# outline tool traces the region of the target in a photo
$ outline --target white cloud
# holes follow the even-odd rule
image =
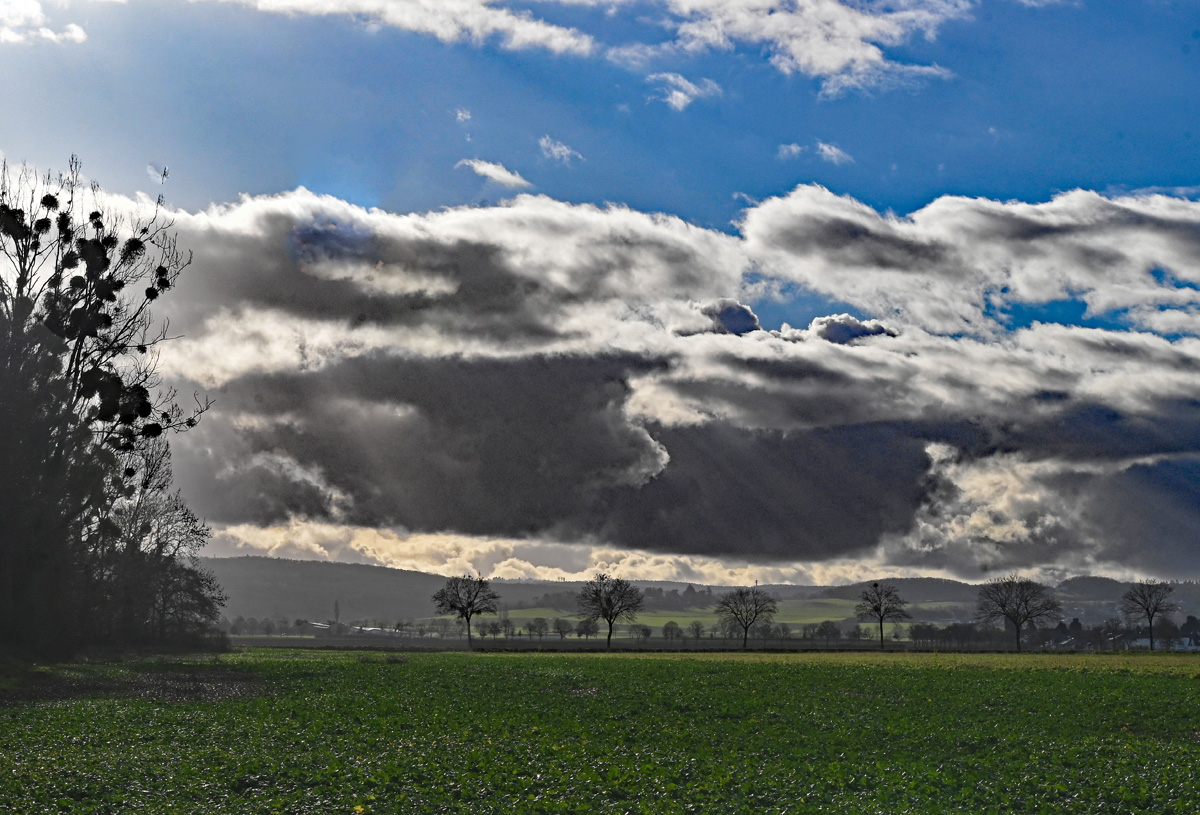
[[[796,143],[780,144],[777,151],[777,158],[781,160],[793,159],[799,156],[806,148]]]
[[[515,189],[531,187],[533,185],[517,173],[509,170],[500,164],[477,159],[465,159],[457,162],[456,167],[466,167],[482,177],[506,187]]]
[[[950,72],[940,67],[898,63],[886,58],[881,46],[899,46],[917,34],[932,39],[944,21],[966,17],[974,6],[973,0],[913,0],[889,6],[832,0],[789,2],[777,0],[659,0],[670,15],[666,24],[676,30],[675,40],[657,44],[635,43],[608,49],[609,59],[637,68],[665,55],[697,54],[713,50],[731,50],[741,45],[766,46],[771,63],[784,74],[798,73],[822,79],[822,96],[833,97],[850,90],[903,85],[926,79],[948,77]]]
[[[492,37],[498,37],[503,48],[513,50],[541,49],[560,54],[588,55],[594,51],[595,43],[592,37],[575,29],[558,26],[536,18],[528,12],[514,11],[490,0],[335,0],[220,0],[250,6],[265,12],[288,14],[333,15],[357,15],[384,25],[433,36],[444,42],[470,41],[480,43]]]
[[[867,4],[832,2],[758,2],[754,0],[670,0],[669,5],[685,20],[678,27],[680,45],[688,51],[730,48],[735,42],[766,45],[772,51],[771,62],[783,73],[797,72],[824,79],[824,94],[832,96],[853,88],[864,88],[921,78],[946,76],[947,72],[935,66],[912,66],[893,63],[884,56],[880,45],[899,45],[917,32],[931,38],[943,22],[967,15],[973,4],[968,0],[914,0],[878,10]]]
[[[455,111],[456,122],[463,123],[469,121],[472,117],[470,111],[464,108],[460,107]]]
[[[1115,314],[1137,326],[1150,327],[1152,321],[1187,318],[1154,316],[1156,311],[1185,315],[1200,304],[1200,238],[1200,203],[1163,196],[1133,196],[1109,199],[1085,190],[1065,193],[1042,205],[947,196],[906,217],[883,215],[855,200],[815,186],[801,186],[785,197],[770,199],[746,212],[741,226],[749,251],[776,275],[793,280],[882,317],[892,315],[937,332],[992,333],[1001,329],[1003,311],[1011,304],[1034,304],[1069,299],[1083,300],[1091,315]]]
[[[36,0],[0,0],[0,44],[7,43],[11,44],[34,41],[42,41],[56,43],[81,43],[87,40],[87,34],[78,24],[70,23],[57,32],[48,26],[42,4]]]
[[[913,65],[890,59],[883,49],[902,45],[918,35],[931,40],[946,21],[966,18],[977,3],[973,0],[908,0],[892,4],[865,3],[854,0],[649,0],[674,36],[666,42],[633,42],[605,47],[586,31],[547,22],[523,5],[503,0],[218,0],[252,7],[266,13],[351,16],[366,20],[372,29],[386,26],[433,36],[446,43],[466,41],[479,44],[497,39],[502,48],[587,56],[602,52],[615,61],[639,69],[663,56],[678,57],[745,47],[753,51],[765,50],[771,63],[784,74],[798,73],[819,79],[826,98],[857,89],[885,88],[951,75],[938,65]],[[37,38],[79,42],[87,35],[73,23],[57,33],[46,27],[39,0],[7,0],[0,10],[0,41],[14,42]],[[563,5],[604,6],[611,14],[645,15],[645,9],[629,0],[545,0]],[[1053,0],[1020,0],[1027,5],[1049,5]],[[683,106],[696,95],[673,96]]]
[[[827,143],[818,141],[816,149],[818,154],[823,160],[837,165],[841,165],[847,163],[853,163],[854,159],[846,152],[834,145]]]
[[[698,86],[677,73],[656,73],[646,77],[646,82],[657,83],[663,86],[658,90],[661,95],[651,98],[663,101],[672,108],[678,111],[682,111],[698,98],[706,98],[721,95],[722,91],[719,85],[711,79],[703,78]]]
[[[547,158],[569,165],[572,159],[578,159],[583,160],[582,155],[567,145],[550,137],[549,135],[545,135],[539,140],[539,144],[542,154]]]

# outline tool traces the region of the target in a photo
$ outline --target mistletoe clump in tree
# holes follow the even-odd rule
[[[222,598],[211,577],[198,571],[193,555],[207,538],[208,529],[171,494],[166,433],[192,428],[209,403],[199,401],[185,411],[156,375],[157,346],[168,338],[166,323],[155,320],[150,307],[174,287],[191,258],[179,250],[160,201],[150,212],[126,217],[107,210],[100,189],[83,181],[78,160],[72,159],[67,174],[56,177],[0,165],[0,468],[6,493],[0,501],[0,649],[39,654],[68,652],[86,640],[135,644],[202,627],[216,618]]]

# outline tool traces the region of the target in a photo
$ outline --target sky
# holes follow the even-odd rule
[[[1051,580],[1077,574],[1200,579],[1200,3],[1195,0],[576,0],[0,0],[0,152],[9,163],[61,170],[74,154],[120,210],[163,196],[193,262],[160,312],[176,338],[159,358],[165,384],[215,400],[199,427],[172,440],[177,483],[214,532],[208,555],[271,554],[510,578],[580,579],[602,569],[625,577],[709,583],[823,583],[924,574],[976,581],[1015,571]]]

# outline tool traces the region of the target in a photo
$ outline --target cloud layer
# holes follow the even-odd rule
[[[775,68],[786,74],[798,73],[822,80],[822,94],[832,97],[848,90],[885,87],[950,75],[938,66],[905,64],[888,58],[882,49],[902,45],[916,36],[932,38],[946,21],[967,17],[976,3],[971,0],[911,0],[890,6],[838,0],[650,0],[657,24],[647,28],[645,40],[602,43],[603,35],[549,22],[521,5],[512,6],[503,0],[222,0],[273,14],[356,17],[371,23],[434,37],[444,42],[495,43],[507,50],[539,50],[558,55],[582,57],[605,54],[614,61],[635,66],[714,51],[727,51],[740,47],[765,52]],[[78,43],[87,36],[74,22],[58,32],[46,26],[42,5],[36,0],[6,0],[0,8],[0,42],[17,42],[33,38]],[[627,16],[627,32],[646,27],[646,5],[626,0],[547,0],[547,5],[605,8],[610,16]],[[681,108],[698,95],[678,89],[668,91],[668,103]],[[671,34],[665,42],[658,33],[664,25]],[[701,83],[700,91],[712,90]]]
[[[168,350],[163,365],[173,381],[202,388],[218,402],[199,429],[179,438],[178,469],[187,494],[211,521],[239,532],[244,545],[304,522],[407,539],[415,535],[570,546],[726,570],[752,561],[797,575],[851,563],[972,577],[1012,568],[1192,575],[1200,524],[1193,479],[1200,461],[1199,256],[1200,204],[1161,196],[1104,197],[1077,191],[1040,205],[945,197],[902,219],[817,187],[803,186],[747,209],[734,236],[699,228],[669,216],[522,195],[502,205],[403,215],[367,210],[302,190],[177,217],[181,242],[196,249],[196,261],[172,307],[172,326],[187,335]],[[803,327],[763,328],[748,302],[797,286],[853,306],[859,313],[826,315]],[[1118,327],[1106,329],[1012,320],[1013,308],[1046,309],[1063,299],[1077,300]]]

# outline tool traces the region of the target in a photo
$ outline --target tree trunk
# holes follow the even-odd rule
[[[881,652],[884,648],[884,627],[883,620],[884,619],[880,618],[879,623],[880,640],[880,644]]]
[[[613,621],[608,621],[608,632],[606,644],[606,648],[611,648],[611,641],[613,630]]]
[[[18,638],[18,622],[20,615],[16,613],[15,590],[15,558],[1,557],[0,562],[0,645],[14,645]]]
[[[473,647],[473,643],[471,631],[471,619],[469,615],[465,617],[466,628],[468,640],[468,647],[471,648]]]
[[[1153,615],[1147,615],[1148,621],[1148,628],[1149,646],[1151,653],[1154,649],[1153,622]]]
[[[744,651],[747,647],[748,633],[748,626],[744,626],[743,641],[743,647]]]

